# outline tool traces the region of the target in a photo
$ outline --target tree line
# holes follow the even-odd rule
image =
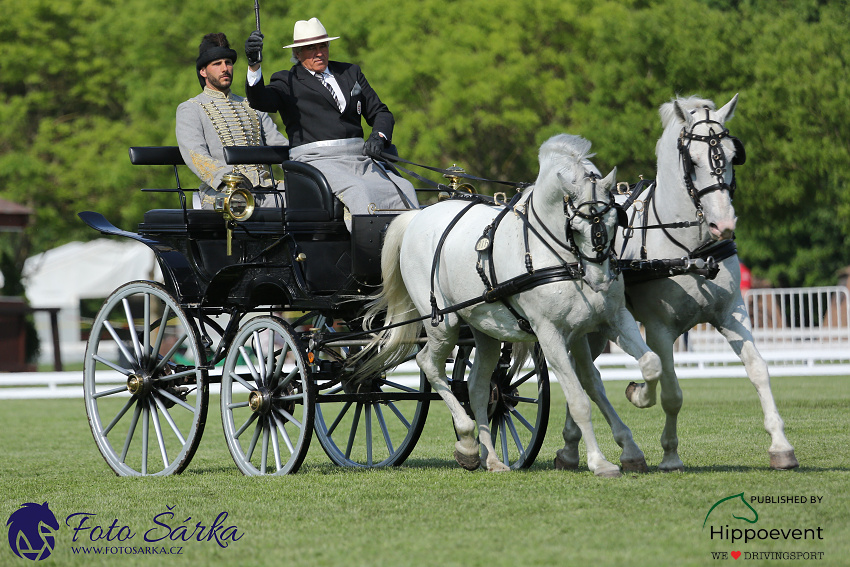
[[[331,44],[331,59],[357,62],[397,119],[394,141],[405,159],[441,167],[457,164],[476,176],[532,182],[536,176],[538,146],[554,133],[569,132],[591,139],[601,171],[617,165],[619,181],[654,176],[654,145],[662,131],[657,107],[677,95],[699,94],[722,105],[739,92],[737,115],[727,126],[747,145],[748,163],[737,170],[738,190],[735,196],[739,255],[755,274],[779,286],[834,284],[836,271],[850,262],[850,205],[850,107],[848,103],[848,45],[843,29],[850,16],[848,2],[817,0],[383,0],[329,0],[320,6],[302,1],[261,0],[261,21],[266,40],[264,74],[291,66],[289,51],[277,48],[291,41],[294,20],[318,16],[332,35],[342,36]],[[131,145],[174,145],[175,106],[199,92],[194,66],[201,37],[211,31],[224,31],[239,54],[233,90],[243,95],[244,40],[254,27],[253,3],[155,0],[1,0],[0,41],[4,55],[0,85],[0,197],[33,207],[35,218],[18,253],[27,256],[70,241],[99,237],[76,218],[80,210],[96,210],[123,229],[134,230],[146,209],[177,206],[175,196],[142,193],[139,188],[173,186],[173,175],[169,167],[133,167],[126,152]],[[197,186],[187,169],[180,180],[187,187]]]

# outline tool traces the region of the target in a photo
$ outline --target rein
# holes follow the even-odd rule
[[[462,178],[475,181],[493,183],[509,186],[515,188],[520,191],[532,185],[532,183],[495,180],[473,176],[466,173],[450,169],[443,169],[416,163],[386,152],[381,152],[380,157],[384,160],[389,163],[391,168],[399,170],[422,182],[432,186],[439,190],[451,193],[458,193],[457,189],[431,180],[421,176],[414,172],[397,164],[400,162],[442,174],[446,176]]]

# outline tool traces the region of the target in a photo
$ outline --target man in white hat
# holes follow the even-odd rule
[[[283,47],[293,49],[293,68],[273,73],[269,85],[265,86],[260,65],[263,35],[255,30],[245,43],[249,67],[246,92],[249,103],[255,109],[266,112],[280,112],[291,145],[290,159],[309,163],[323,172],[337,197],[344,203],[351,214],[368,214],[374,209],[399,209],[418,208],[415,191],[409,181],[387,171],[375,158],[390,146],[394,124],[393,115],[372,88],[357,65],[329,60],[329,42],[340,38],[330,36],[317,18],[295,22],[293,43]],[[362,118],[373,128],[364,145]],[[351,222],[347,215],[346,224],[350,231]]]
[[[185,162],[201,181],[199,195],[202,208],[212,208],[217,190],[223,185],[222,178],[226,174],[235,172],[246,176],[254,187],[272,188],[271,178],[266,168],[259,165],[227,165],[224,160],[223,147],[234,145],[288,145],[288,141],[279,131],[269,115],[252,109],[245,99],[234,94],[230,89],[233,76],[233,66],[237,58],[236,50],[231,49],[224,33],[211,33],[203,37],[200,47],[195,69],[203,92],[179,105],[176,114],[176,135],[181,154]],[[280,206],[280,199],[273,198],[272,194],[255,195],[258,206]]]

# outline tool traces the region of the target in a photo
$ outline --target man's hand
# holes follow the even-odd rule
[[[364,144],[364,154],[377,159],[383,159],[381,154],[389,144],[389,142],[377,132],[373,131]]]
[[[258,31],[254,30],[245,43],[245,49],[248,65],[252,67],[259,64],[262,59],[262,52],[264,35]]]

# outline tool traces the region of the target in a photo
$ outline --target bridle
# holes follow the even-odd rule
[[[608,259],[615,259],[617,254],[614,250],[615,238],[609,237],[603,217],[616,206],[613,193],[609,193],[609,201],[596,200],[596,186],[601,177],[595,173],[589,173],[584,177],[590,179],[592,184],[592,199],[575,205],[571,197],[564,197],[565,233],[567,243],[562,242],[559,238],[554,235],[538,216],[532,201],[534,195],[533,190],[529,202],[529,209],[534,218],[551,240],[572,253],[575,257],[592,263],[601,264]],[[591,256],[584,253],[575,241],[575,231],[572,224],[577,217],[591,223],[591,247],[595,255]],[[533,231],[537,231],[528,223],[524,224]],[[544,240],[538,232],[537,237],[546,244]],[[584,208],[589,209],[588,213],[581,212]]]
[[[720,123],[710,118],[707,106],[705,112],[705,119],[694,122],[689,132],[684,126],[680,133],[677,145],[684,172],[684,182],[697,210],[699,217],[702,211],[701,199],[704,195],[716,191],[727,191],[732,199],[736,188],[735,172],[733,167],[731,184],[727,184],[724,179],[727,167],[727,160],[721,144],[723,138],[729,138],[733,143],[735,150],[735,155],[731,161],[732,166],[745,164],[746,156],[743,144],[738,138],[730,135],[729,130]],[[694,184],[694,165],[689,152],[690,144],[695,141],[707,143],[709,147],[709,155],[711,170],[711,175],[717,182],[698,190]],[[717,132],[713,126],[709,126],[709,135],[699,135],[694,133],[695,128],[701,124],[717,125]]]

